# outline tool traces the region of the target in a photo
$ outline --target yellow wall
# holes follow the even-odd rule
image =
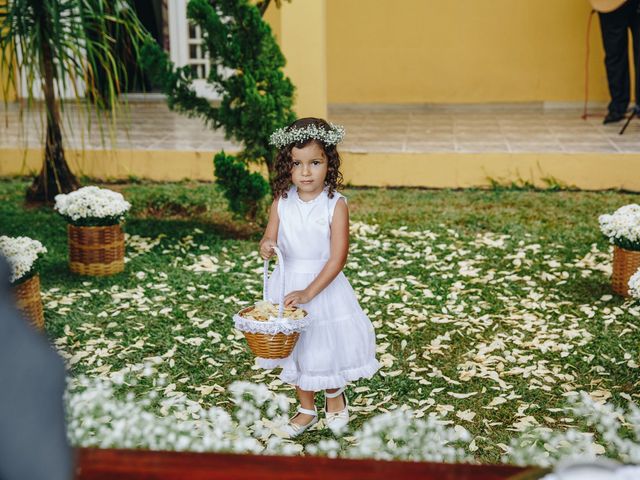
[[[327,81],[326,0],[298,0],[291,2],[283,2],[278,9],[273,1],[265,15],[265,20],[269,22],[287,62],[283,71],[291,80],[296,87],[294,99],[294,110],[299,118],[308,116],[327,117]]]
[[[5,88],[7,91],[7,96],[6,101],[13,101],[17,99],[16,92],[14,86],[12,82],[8,82],[8,72],[3,69],[0,73],[0,100],[2,100],[5,93]]]
[[[276,39],[279,44],[281,39],[280,34],[280,28],[281,24],[280,17],[280,11],[277,6],[275,1],[272,1],[269,6],[263,17],[265,21],[269,24],[273,33]]]
[[[328,103],[433,103],[522,102],[538,101],[571,102],[583,100],[586,38],[586,30],[590,7],[586,0],[327,0]],[[604,100],[608,99],[598,19],[594,15],[590,37],[590,100]]]
[[[481,102],[582,101],[584,94],[585,33],[590,9],[587,0],[402,0],[394,2],[387,0],[326,0],[327,99],[329,103],[476,103]],[[598,19],[594,15],[590,39],[591,51],[589,66],[590,100],[608,100]],[[281,15],[272,1],[266,17],[280,42],[282,34]],[[307,29],[315,23],[310,15],[306,24],[299,22],[296,28]],[[318,10],[312,4],[316,0],[293,0],[299,4]],[[6,74],[0,73],[0,82],[4,85]],[[282,8],[293,7],[285,1]],[[312,103],[322,99],[310,98]],[[11,99],[16,97],[11,88]],[[322,94],[311,93],[312,98]]]
[[[0,101],[4,99],[5,91],[7,96],[6,101],[13,101],[17,98],[15,89],[13,83],[8,81],[8,75],[9,73],[5,67],[0,66]],[[6,4],[6,0],[0,0],[0,6],[4,6]],[[6,53],[9,55],[9,52]]]
[[[443,188],[487,188],[494,181],[507,185],[514,183],[529,182],[542,188],[549,187],[545,179],[553,179],[561,185],[588,190],[622,189],[640,192],[640,154],[559,153],[367,153],[342,152],[344,182],[356,186],[393,186]],[[127,180],[131,175],[157,181],[178,181],[184,179],[214,181],[211,161],[216,151],[120,150],[66,150],[67,160],[74,174],[107,180]],[[43,155],[42,149],[0,149],[0,176],[36,175],[41,168]],[[254,171],[266,172],[264,168],[253,166]]]

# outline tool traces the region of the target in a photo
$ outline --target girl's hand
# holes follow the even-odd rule
[[[266,240],[260,243],[260,256],[265,260],[269,259],[275,252],[273,248],[278,245],[275,242],[271,240]]]
[[[301,304],[305,304],[311,301],[312,299],[311,295],[305,290],[295,291],[291,292],[285,296],[284,301],[284,305],[286,309],[286,307],[297,306]]]

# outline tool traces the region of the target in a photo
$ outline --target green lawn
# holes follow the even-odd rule
[[[577,421],[560,410],[578,389],[620,405],[639,397],[640,306],[611,295],[607,271],[610,267],[609,245],[598,231],[597,215],[640,200],[637,195],[610,192],[440,191],[410,189],[347,189],[352,227],[350,254],[345,271],[376,328],[379,359],[385,367],[373,379],[360,381],[348,390],[356,428],[372,415],[407,405],[421,416],[437,413],[469,430],[474,438],[472,453],[480,462],[499,462],[505,444],[529,424],[563,428]],[[244,305],[261,297],[261,260],[257,254],[260,226],[232,219],[217,188],[204,184],[114,184],[134,206],[125,228],[129,237],[126,272],[110,278],[82,278],[67,272],[65,222],[49,208],[27,208],[23,203],[24,180],[0,181],[0,235],[25,235],[42,241],[49,251],[42,263],[41,273],[47,332],[76,375],[107,376],[125,367],[154,359],[162,386],[143,377],[128,389],[139,394],[157,389],[159,412],[164,398],[182,394],[206,407],[217,405],[230,408],[226,387],[236,379],[267,383],[271,389],[293,395],[293,388],[276,381],[276,373],[256,370],[242,336],[233,330],[231,316]],[[328,430],[312,430],[298,440],[304,444],[333,436]],[[340,440],[344,446],[352,439],[348,436]]]

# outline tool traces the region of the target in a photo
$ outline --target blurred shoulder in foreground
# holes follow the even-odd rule
[[[9,266],[4,258],[0,255],[0,480],[71,480],[73,472],[73,457],[66,435],[63,397],[65,386],[65,371],[63,361],[50,346],[44,333],[38,332],[24,319],[16,308],[9,283]]]

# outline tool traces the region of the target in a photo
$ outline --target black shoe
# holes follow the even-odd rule
[[[618,122],[624,119],[625,118],[625,114],[620,112],[612,112],[610,111],[606,116],[603,121],[603,124],[606,124]]]

